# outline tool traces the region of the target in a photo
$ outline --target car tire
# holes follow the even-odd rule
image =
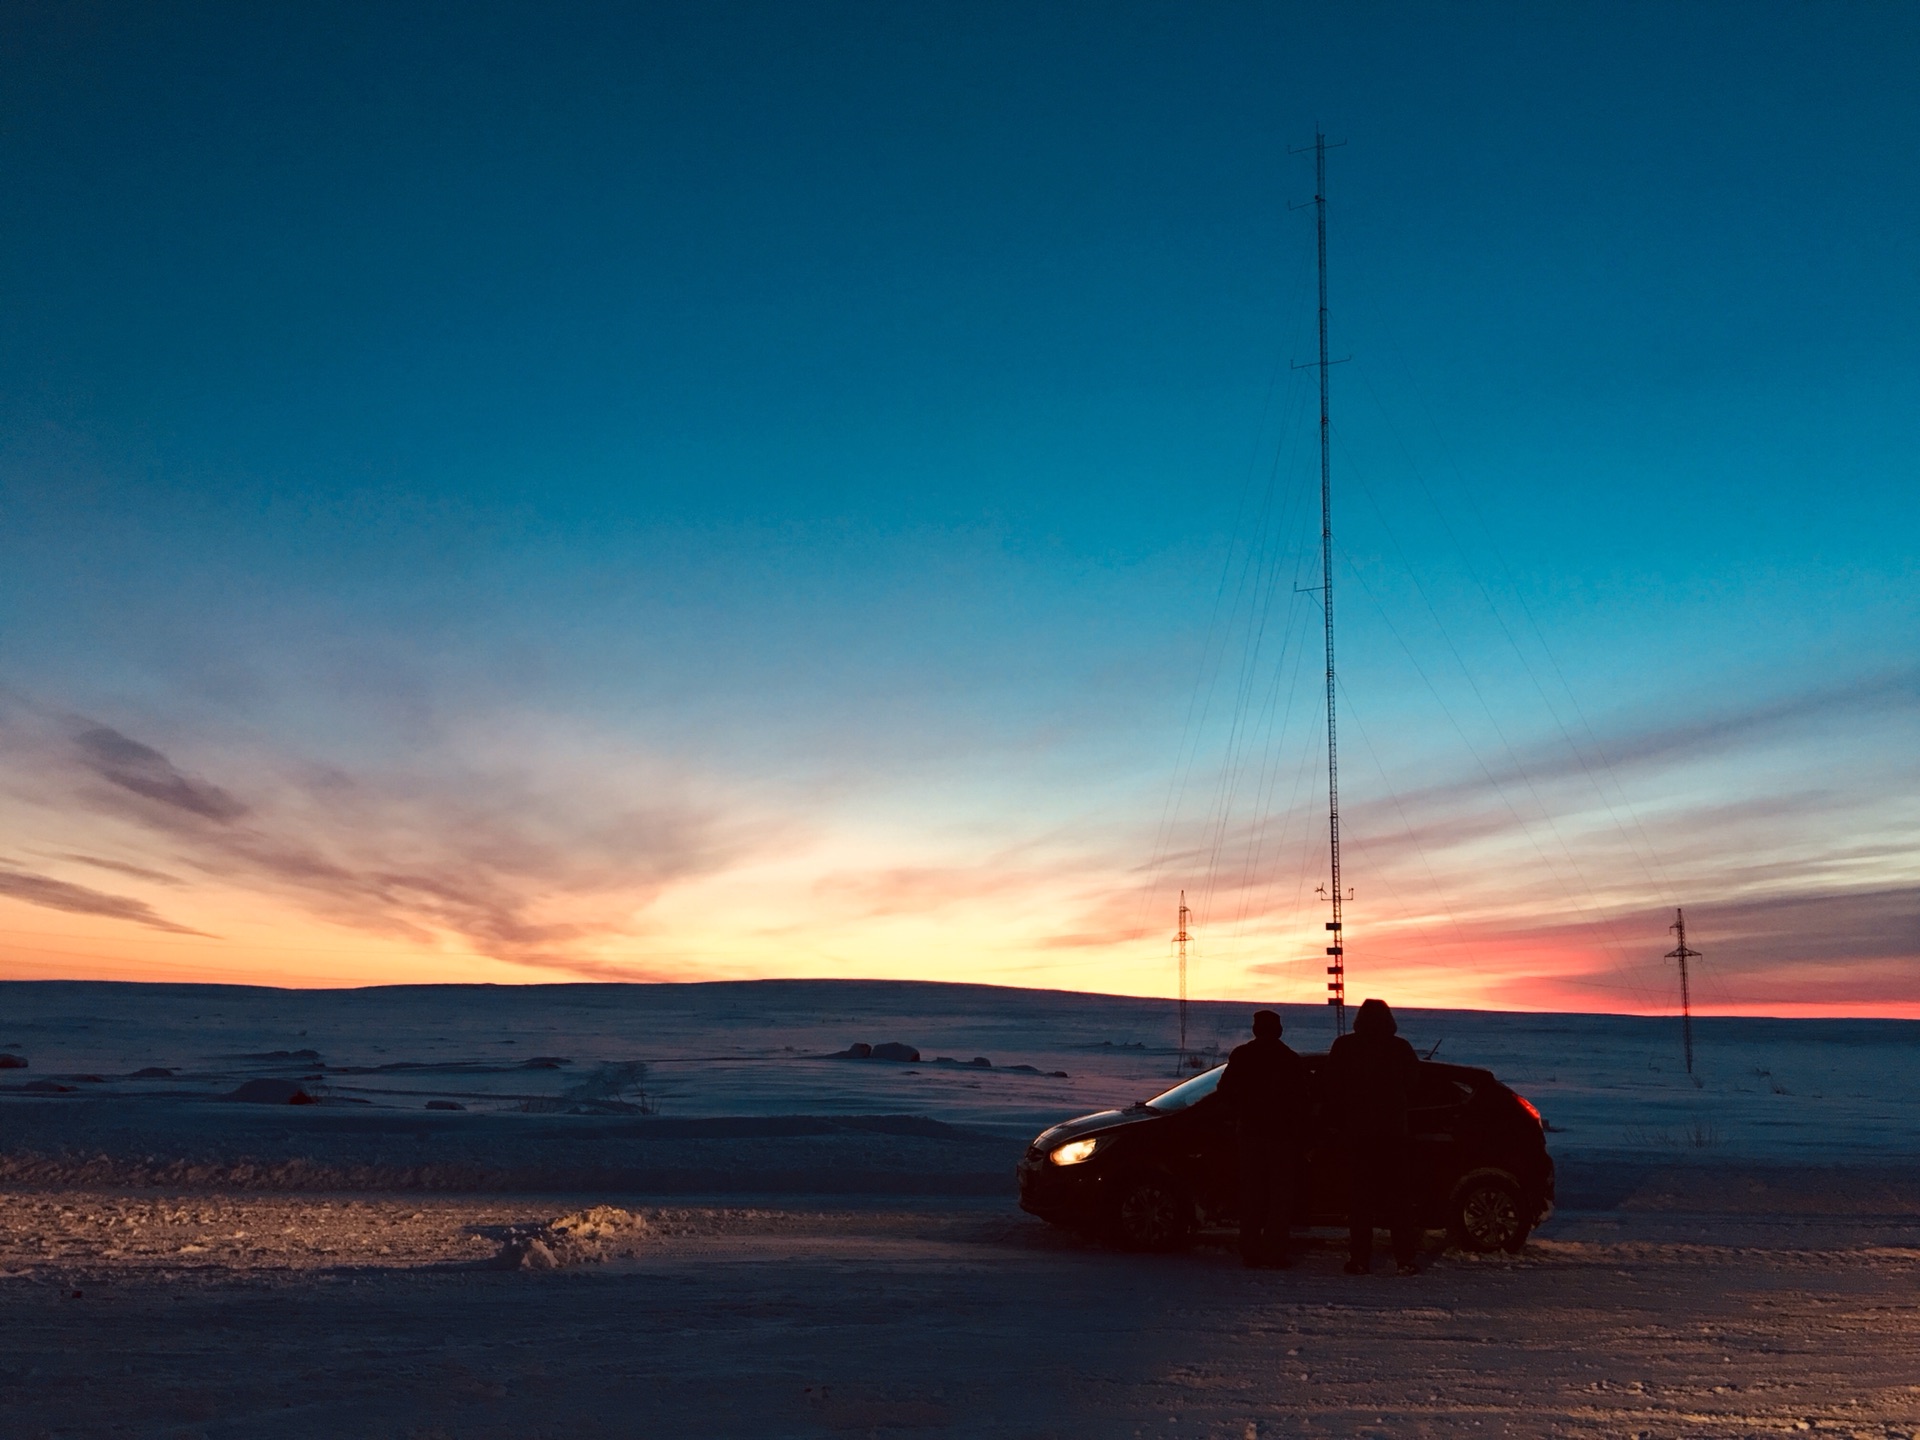
[[[1483,1172],[1467,1176],[1454,1191],[1449,1213],[1449,1228],[1452,1240],[1459,1248],[1478,1253],[1517,1252],[1523,1247],[1531,1227],[1525,1216],[1518,1187],[1510,1177],[1498,1172]]]
[[[1125,1248],[1144,1251],[1164,1252],[1182,1249],[1190,1238],[1193,1226],[1192,1204],[1186,1194],[1172,1181],[1162,1177],[1149,1177],[1134,1182],[1123,1191],[1113,1213],[1113,1237]]]

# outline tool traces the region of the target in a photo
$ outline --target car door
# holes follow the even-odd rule
[[[1325,1056],[1306,1057],[1310,1080],[1310,1111],[1305,1132],[1306,1173],[1300,1198],[1301,1218],[1305,1223],[1344,1225],[1347,1217],[1349,1186],[1348,1156],[1338,1131],[1337,1118],[1325,1085]]]
[[[1216,1093],[1194,1104],[1183,1116],[1179,1168],[1205,1224],[1225,1224],[1237,1220],[1238,1165],[1238,1137],[1228,1108]]]
[[[1436,1215],[1461,1172],[1461,1120],[1472,1093],[1471,1086],[1450,1074],[1446,1067],[1421,1062],[1409,1113],[1409,1128],[1412,1150],[1412,1182],[1419,1215],[1427,1219]]]

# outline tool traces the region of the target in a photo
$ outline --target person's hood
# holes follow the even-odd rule
[[[1397,1024],[1387,1003],[1377,998],[1368,998],[1361,1005],[1354,1020],[1353,1031],[1356,1035],[1367,1036],[1391,1037],[1397,1034]]]

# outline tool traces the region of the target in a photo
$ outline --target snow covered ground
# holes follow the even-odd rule
[[[1403,1033],[1455,1063],[1484,1064],[1543,1108],[1561,1173],[1561,1209],[1518,1258],[1438,1253],[1415,1279],[1344,1277],[1330,1234],[1290,1273],[1245,1272],[1215,1244],[1178,1256],[1117,1255],[1048,1229],[1012,1206],[1010,1165],[1024,1139],[1054,1119],[1151,1094],[1173,1079],[1173,1011],[1165,1002],[955,986],[847,982],[299,991],[66,983],[0,984],[0,1049],[28,1062],[0,1072],[0,1411],[19,1435],[1207,1435],[1912,1435],[1920,1432],[1920,1026],[1899,1021],[1697,1021],[1695,1078],[1682,1071],[1677,1020],[1404,1012]],[[1195,1006],[1201,1046],[1237,1042],[1248,1006]],[[1289,1039],[1315,1050],[1329,1038],[1324,1014],[1288,1010]],[[889,1041],[918,1048],[920,1062],[823,1057]],[[259,1081],[249,1093],[312,1095],[308,1106],[222,1098]]]
[[[24,1056],[31,1068],[0,1071],[0,1101],[59,1100],[74,1110],[96,1100],[151,1115],[205,1113],[205,1101],[262,1076],[297,1080],[322,1099],[368,1102],[360,1110],[420,1110],[433,1099],[485,1114],[515,1113],[622,1080],[616,1066],[646,1067],[616,1098],[645,1103],[662,1117],[914,1115],[1022,1139],[1060,1117],[1142,1098],[1173,1082],[1174,1008],[1166,1001],[971,986],[876,982],[795,981],[692,985],[446,986],[324,991],[78,982],[0,982],[0,1048]],[[1486,1066],[1535,1102],[1555,1128],[1555,1155],[1622,1151],[1820,1164],[1906,1161],[1920,1151],[1920,1021],[1697,1019],[1695,1076],[1684,1073],[1677,1019],[1413,1010],[1400,1012],[1403,1035],[1455,1063]],[[1221,1052],[1245,1037],[1249,1006],[1208,1003],[1192,1007],[1195,1044]],[[1326,1012],[1281,1006],[1297,1049],[1324,1050],[1332,1029]],[[894,1042],[917,1048],[921,1064],[818,1059],[853,1045]],[[70,1087],[33,1097],[30,1085]]]
[[[602,1260],[550,1269],[501,1268],[499,1236],[562,1203],[497,1197],[150,1197],[69,1192],[13,1204],[0,1231],[0,1406],[12,1435],[201,1437],[962,1436],[1080,1437],[1439,1436],[1749,1437],[1812,1433],[1897,1440],[1920,1426],[1920,1233],[1854,1219],[1791,1239],[1720,1222],[1711,1241],[1658,1233],[1683,1222],[1630,1217],[1596,1235],[1565,1219],[1520,1257],[1437,1257],[1420,1277],[1344,1277],[1331,1238],[1290,1272],[1247,1272],[1217,1246],[1171,1257],[1102,1252],[985,1200],[642,1210],[637,1242]]]

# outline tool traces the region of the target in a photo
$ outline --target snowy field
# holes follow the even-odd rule
[[[1020,1144],[1059,1118],[1141,1099],[1174,1082],[1174,1007],[1163,1001],[953,985],[822,981],[658,986],[414,987],[328,991],[73,982],[0,982],[0,1056],[18,1055],[25,1067],[0,1070],[0,1179],[135,1183],[163,1179],[262,1185],[555,1189],[594,1185],[688,1191],[1001,1193]],[[1920,1021],[1713,1019],[1695,1021],[1695,1075],[1684,1073],[1677,1019],[1406,1010],[1401,1031],[1424,1052],[1491,1069],[1545,1113],[1567,1203],[1654,1166],[1704,1185],[1733,1171],[1811,1188],[1813,1205],[1881,1209],[1920,1156]],[[1249,1006],[1195,1004],[1192,1042],[1217,1054],[1245,1037]],[[1297,1049],[1323,1050],[1332,1033],[1326,1012],[1282,1007]],[[827,1058],[854,1046],[895,1044],[918,1051],[920,1063]],[[320,1103],[293,1108],[223,1100],[251,1082],[269,1097],[298,1090]],[[1812,1174],[1843,1166],[1871,1193],[1839,1194]]]
[[[1454,1063],[1485,1065],[1541,1107],[1561,1172],[1560,1209],[1519,1257],[1468,1257],[1431,1248],[1421,1277],[1346,1278],[1328,1233],[1293,1272],[1244,1272],[1218,1244],[1177,1256],[1116,1255],[1031,1221],[1012,1204],[1011,1165],[1025,1139],[1054,1119],[1150,1095],[1174,1078],[1172,1006],[1111,997],[872,982],[311,991],[65,983],[0,983],[0,1090],[0,1409],[17,1435],[293,1436],[854,1435],[1872,1435],[1920,1434],[1920,1025],[1898,1021],[1696,1021],[1696,1077],[1683,1073],[1677,1020],[1403,1012],[1402,1033]],[[1236,1043],[1248,1006],[1194,1006],[1200,1047]],[[1298,1048],[1324,1048],[1325,1014],[1285,1011]],[[912,1046],[919,1061],[829,1058],[859,1044]]]

